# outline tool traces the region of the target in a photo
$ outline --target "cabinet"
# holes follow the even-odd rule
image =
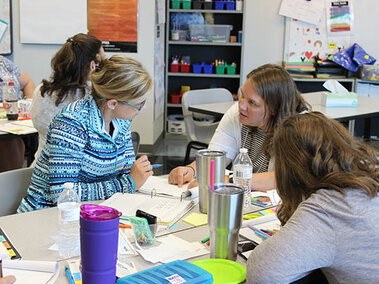
[[[298,89],[301,93],[305,93],[322,91],[326,91],[326,90],[323,86],[323,84],[329,79],[313,78],[308,79],[306,78],[293,78]],[[355,83],[356,79],[354,78],[346,78],[342,79],[335,79],[349,91],[354,92],[355,90]]]
[[[189,86],[191,90],[211,88],[226,88],[233,94],[237,93],[241,80],[242,49],[243,43],[243,11],[230,10],[200,9],[190,9],[188,10],[171,8],[171,1],[166,1],[167,8],[166,23],[166,51],[165,55],[166,61],[165,88],[166,93],[165,100],[165,123],[166,135],[168,132],[168,116],[182,113],[180,100],[171,100],[171,94],[180,92],[182,86]],[[199,13],[213,19],[215,25],[232,25],[231,35],[235,35],[238,41],[238,33],[240,30],[241,42],[214,42],[192,41],[187,36],[187,40],[175,40],[179,38],[182,39],[182,34],[176,34],[173,41],[171,33],[172,24],[170,22],[173,13]],[[170,67],[173,57],[189,56],[191,64],[204,62],[207,64],[221,59],[229,64],[236,63],[236,69],[235,74],[216,74],[214,67],[212,74],[200,73],[194,73],[191,65],[189,73],[175,72],[171,72]],[[214,2],[212,7],[214,9]]]

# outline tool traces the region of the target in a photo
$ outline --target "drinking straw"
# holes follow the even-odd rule
[[[214,167],[215,161],[213,160],[211,160],[210,169],[210,185],[212,192],[214,189]]]

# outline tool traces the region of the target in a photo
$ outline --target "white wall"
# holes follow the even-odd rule
[[[31,76],[36,84],[40,83],[42,79],[50,77],[51,72],[50,61],[53,56],[59,49],[61,45],[20,44],[19,19],[19,0],[12,0],[13,10],[13,58],[15,62],[20,68]],[[155,1],[149,0],[139,0],[139,15],[138,38],[138,53],[124,53],[121,55],[127,55],[138,59],[145,67],[153,79],[154,77],[154,39],[155,17]],[[152,145],[163,131],[163,115],[154,121],[154,99],[152,94],[146,104],[145,108],[133,121],[132,126],[132,130],[138,131],[141,137],[141,144]],[[107,53],[108,57],[113,54]]]

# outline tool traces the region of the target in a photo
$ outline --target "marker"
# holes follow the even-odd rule
[[[156,168],[161,167],[164,165],[162,164],[152,164],[152,168]],[[129,170],[133,167],[126,167],[122,169],[125,170],[123,171]]]
[[[262,207],[266,207],[267,205],[268,204],[253,201],[251,201],[251,204],[254,205]]]
[[[132,226],[130,225],[123,224],[119,224],[119,228],[123,228],[132,229]]]
[[[65,266],[65,272],[70,284],[75,284],[75,282],[73,278],[72,277],[71,272],[68,266]]]
[[[273,235],[273,233],[263,229],[260,230],[260,231],[271,236]]]
[[[270,235],[263,232],[259,229],[249,224],[247,226],[254,231],[254,233],[258,234],[257,235],[262,237],[266,239],[270,237]]]
[[[210,239],[210,237],[208,237],[206,238],[202,240],[201,239],[201,243],[205,243],[209,241]]]

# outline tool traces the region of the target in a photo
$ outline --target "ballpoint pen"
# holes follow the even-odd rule
[[[156,168],[161,167],[164,165],[162,164],[152,164],[152,166],[151,164],[152,168]],[[126,167],[122,169],[125,170],[123,171],[129,170],[133,167]]]

